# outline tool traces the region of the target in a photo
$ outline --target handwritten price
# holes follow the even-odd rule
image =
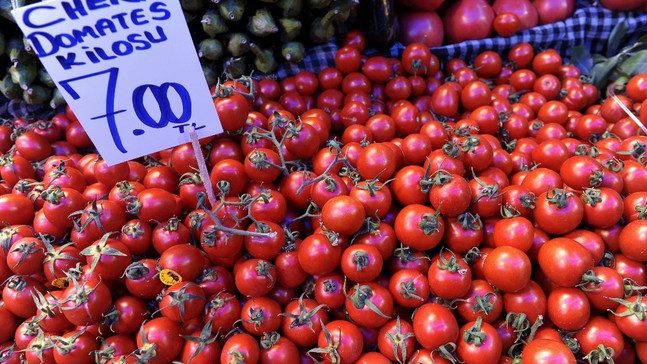
[[[191,119],[192,105],[190,94],[183,85],[173,82],[166,82],[159,85],[144,84],[136,87],[132,92],[132,107],[137,117],[142,124],[153,129],[162,129],[171,123],[180,125],[172,126],[181,133],[185,133],[185,127],[191,125],[196,129],[204,128],[193,123],[186,123]],[[115,110],[115,98],[119,68],[113,67],[105,70],[68,79],[59,82],[60,86],[75,100],[81,99],[81,95],[72,87],[71,83],[107,75],[105,110],[104,114],[92,117],[91,120],[106,119],[111,136],[116,147],[121,153],[128,153],[124,146],[117,125],[116,115],[126,112],[126,109]],[[148,105],[148,107],[155,106],[159,114],[157,118],[153,117],[144,102],[145,97],[149,92],[155,101],[154,105]],[[172,89],[181,101],[181,111],[178,116],[169,98],[169,93]],[[145,129],[136,128],[131,131],[136,137],[145,133]]]

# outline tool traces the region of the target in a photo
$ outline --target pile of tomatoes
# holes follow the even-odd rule
[[[443,44],[454,44],[469,40],[477,40],[487,38],[493,35],[508,37],[520,31],[524,31],[540,25],[546,25],[564,21],[572,17],[576,9],[582,10],[591,4],[574,0],[458,0],[451,1],[441,0],[397,0],[399,15],[399,41],[406,45],[412,42],[422,42],[430,47],[437,47]],[[597,11],[595,7],[603,7],[615,12],[630,11],[643,12],[647,11],[647,0],[599,0],[588,10]],[[609,15],[598,15],[602,17]]]
[[[209,198],[192,145],[181,145],[135,161],[109,166],[98,155],[71,110],[38,123],[17,119],[0,127],[0,283],[0,363],[277,363],[509,363],[647,363],[647,265],[647,136],[618,102],[643,123],[647,122],[647,75],[634,76],[614,98],[601,99],[597,89],[584,81],[576,67],[565,63],[554,50],[535,51],[529,43],[518,44],[503,58],[491,50],[478,54],[471,65],[457,58],[443,64],[422,43],[409,44],[399,59],[363,56],[362,34],[352,31],[335,57],[335,66],[316,75],[305,71],[283,80],[230,80],[213,87],[214,102],[226,134],[200,140],[216,198]]]

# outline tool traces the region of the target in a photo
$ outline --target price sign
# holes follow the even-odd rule
[[[222,129],[178,0],[50,0],[15,9],[12,13],[17,23],[101,154],[108,164],[115,164],[181,144],[189,141],[189,130],[193,127],[200,138],[220,133]]]

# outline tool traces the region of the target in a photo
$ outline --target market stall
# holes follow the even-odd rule
[[[0,363],[283,363],[475,363],[647,363],[647,143],[647,2],[643,0],[566,1],[544,0],[357,0],[97,1],[0,2],[0,187]]]

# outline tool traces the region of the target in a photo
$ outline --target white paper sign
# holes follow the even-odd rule
[[[12,10],[13,16],[104,159],[112,165],[187,142],[189,129],[192,125],[200,138],[220,133],[222,129],[178,0],[50,0]]]

